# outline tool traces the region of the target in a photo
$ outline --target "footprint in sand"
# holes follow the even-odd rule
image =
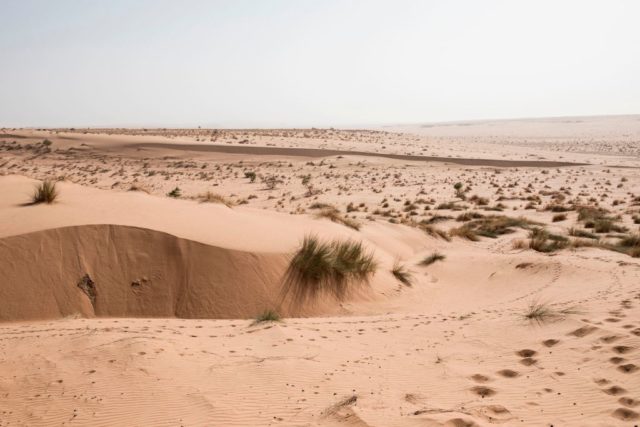
[[[484,383],[489,381],[490,379],[489,377],[479,374],[475,374],[470,378],[474,381],[480,383]]]
[[[560,341],[556,339],[548,339],[544,341],[543,340],[542,344],[547,347],[552,347],[558,344]]]
[[[504,369],[499,371],[496,373],[506,378],[514,378],[519,376],[520,375],[519,372],[512,370],[508,369]]]
[[[638,413],[626,408],[617,408],[612,414],[612,416],[623,421],[629,421],[636,420],[640,418],[640,416]]]
[[[471,391],[483,398],[488,397],[490,397],[496,394],[496,391],[488,387],[482,386],[476,386],[471,388]]]
[[[635,348],[622,345],[618,346],[616,346],[612,348],[613,351],[619,354],[625,354],[630,352],[634,350]]]
[[[524,349],[517,352],[515,353],[519,356],[525,358],[529,358],[536,355],[538,353],[534,350],[528,349]]]
[[[607,389],[601,390],[605,393],[610,395],[615,396],[623,394],[627,392],[627,390],[621,387],[617,386],[614,385]]]
[[[640,401],[637,400],[632,398],[626,397],[622,397],[617,401],[622,405],[631,408],[635,407],[639,405],[640,405]]]
[[[594,332],[599,328],[593,326],[589,326],[587,325],[569,333],[568,335],[574,336],[580,338],[588,335]]]
[[[640,369],[637,365],[630,363],[629,364],[621,365],[617,367],[617,370],[623,373],[627,373],[627,374],[636,372]]]

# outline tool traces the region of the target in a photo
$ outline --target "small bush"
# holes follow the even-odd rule
[[[438,252],[434,252],[434,253],[424,258],[419,264],[423,266],[428,266],[438,261],[443,261],[446,257]]]
[[[56,188],[56,184],[51,181],[45,181],[37,185],[32,196],[32,204],[38,204],[43,203],[50,204],[54,202],[57,198],[59,194]]]

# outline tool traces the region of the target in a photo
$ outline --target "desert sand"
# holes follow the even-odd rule
[[[95,426],[637,426],[640,419],[640,115],[398,125],[369,129],[0,129],[0,381],[0,426],[90,425]],[[291,261],[307,235],[326,241],[358,241],[377,264],[367,279],[351,284],[343,296],[321,291],[302,301],[285,292]],[[34,188],[45,181],[55,183],[58,196],[52,203],[32,203]],[[264,318],[267,309],[278,314],[280,320]]]

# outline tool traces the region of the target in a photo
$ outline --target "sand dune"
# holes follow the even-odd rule
[[[638,166],[635,116],[574,121],[540,120],[410,129],[400,132],[325,129],[267,130],[160,129],[0,130],[0,407],[0,426],[94,425],[99,426],[348,426],[635,426],[640,420],[640,262],[634,244],[640,222],[640,170],[607,165]],[[323,240],[356,240],[373,253],[378,268],[368,281],[342,299],[323,294],[302,303],[282,298],[283,274],[304,237],[311,234]],[[52,203],[30,204],[32,191],[44,179],[54,180],[60,196]],[[275,309],[282,321],[256,321],[265,309]]]

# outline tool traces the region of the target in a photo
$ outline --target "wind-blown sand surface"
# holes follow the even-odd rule
[[[553,119],[553,132],[527,121],[491,124],[493,139],[484,130],[438,139],[435,126],[399,132],[323,130],[0,130],[0,154],[0,425],[193,426],[542,426],[632,426],[640,423],[640,259],[621,241],[638,233],[640,220],[640,173],[638,167],[639,155],[624,148],[640,142],[635,134],[637,117],[571,119],[568,131]],[[303,238],[311,233],[323,239],[360,240],[379,265],[370,281],[340,300],[325,293],[310,301],[296,302],[282,293],[283,278],[291,256]],[[530,248],[529,234],[535,226],[568,240],[564,247],[545,253]],[[499,232],[479,231],[474,241],[463,238],[460,229],[490,218],[499,220],[527,218]],[[59,198],[52,204],[29,205],[32,190],[42,179],[56,179]],[[390,271],[398,262],[411,272],[410,284],[403,284]],[[591,228],[584,218],[584,206],[606,210]],[[534,302],[553,314],[536,320],[524,318]],[[474,159],[472,164],[390,156],[423,156]],[[281,322],[254,322],[268,308],[284,317]],[[330,203],[338,211],[336,223],[323,214]],[[436,252],[445,257],[426,266],[421,262]],[[324,156],[301,149],[326,149]],[[458,195],[453,187],[457,181],[463,184]],[[179,187],[179,197],[166,196]],[[230,147],[224,153],[211,145]]]

